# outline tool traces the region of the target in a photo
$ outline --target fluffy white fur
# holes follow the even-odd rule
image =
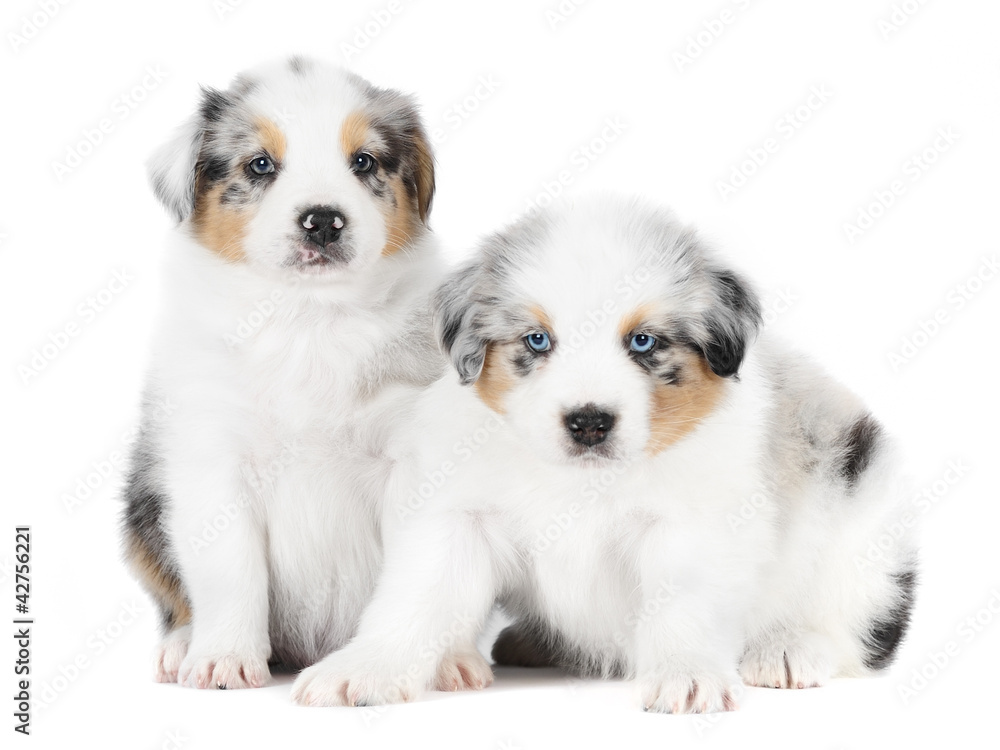
[[[166,633],[157,656],[157,679],[198,687],[257,687],[269,680],[269,660],[300,667],[314,662],[349,640],[373,589],[381,559],[380,519],[389,460],[384,447],[402,423],[415,393],[440,374],[443,361],[430,334],[429,299],[439,275],[436,243],[423,225],[433,189],[428,150],[419,176],[409,148],[428,148],[410,99],[375,87],[338,69],[296,58],[242,74],[228,91],[205,90],[201,108],[150,164],[157,195],[181,221],[167,248],[163,314],[155,334],[147,400],[170,405],[166,411],[147,409],[127,494],[127,555],[161,607]],[[389,191],[390,173],[358,173],[341,143],[341,124],[359,110],[370,128],[360,146],[395,168],[398,192]],[[301,216],[310,206],[333,206],[347,221],[338,245],[309,245]],[[277,165],[274,175],[260,179],[247,171],[249,162],[264,155]],[[199,226],[197,201],[229,187],[226,203],[206,207]],[[412,215],[411,235],[393,240],[391,220]],[[230,238],[221,233],[226,220],[241,230]],[[262,142],[261,117],[268,125]]]
[[[439,295],[441,335],[466,386],[450,372],[423,394],[411,426],[394,445],[400,458],[387,490],[385,569],[353,641],[298,677],[292,698],[305,705],[367,705],[414,699],[432,683],[442,658],[488,681],[488,666],[468,648],[496,601],[532,631],[549,661],[593,674],[622,674],[637,679],[643,708],[659,712],[717,711],[734,709],[733,686],[742,678],[751,685],[795,688],[821,685],[834,675],[864,675],[891,657],[908,615],[912,585],[912,550],[905,541],[878,563],[865,559],[865,549],[891,515],[897,499],[891,445],[855,396],[765,334],[753,344],[760,314],[753,292],[666,211],[602,196],[527,219],[486,240],[474,260],[454,274]],[[654,406],[659,388],[668,396],[698,374],[689,355],[707,360],[714,373],[701,375],[722,394],[704,415],[676,420]],[[592,403],[617,416],[605,442],[582,450],[567,434],[566,413]],[[628,346],[634,332],[657,335],[662,359],[642,365]],[[541,331],[552,337],[552,350],[543,356],[525,355],[525,337]],[[678,373],[666,371],[674,355],[690,365]],[[498,351],[516,362],[497,365]]]

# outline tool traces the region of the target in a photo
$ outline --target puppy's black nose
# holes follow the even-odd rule
[[[306,239],[322,247],[335,242],[339,239],[340,234],[346,224],[346,218],[342,213],[330,206],[314,206],[302,212],[298,220],[306,233]]]
[[[599,409],[596,405],[590,404],[565,415],[564,422],[573,440],[583,445],[590,447],[602,443],[615,424],[615,416]]]

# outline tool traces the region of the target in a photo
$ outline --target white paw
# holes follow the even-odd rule
[[[746,651],[740,665],[741,676],[747,684],[763,687],[800,689],[822,686],[829,681],[832,671],[832,645],[826,637],[813,633],[808,633],[752,644]]]
[[[369,658],[348,646],[300,673],[293,686],[291,697],[296,704],[307,706],[371,706],[405,702],[415,699],[425,686],[413,680],[406,669],[396,670],[387,669],[378,659]]]
[[[644,711],[675,714],[684,713],[712,713],[737,710],[733,686],[734,680],[726,675],[709,670],[691,671],[680,669],[669,670],[667,674],[656,678],[648,678],[642,681],[642,706]]]
[[[493,673],[490,665],[474,647],[451,653],[445,655],[439,664],[434,686],[435,690],[448,692],[462,690],[479,690],[487,687],[493,683]]]
[[[181,665],[187,653],[191,639],[191,625],[185,625],[175,629],[166,635],[158,646],[155,659],[155,680],[162,683],[174,683],[178,681],[178,673]]]
[[[178,671],[177,680],[180,684],[201,689],[240,689],[261,687],[267,683],[270,677],[266,656],[262,654],[206,651],[189,647],[188,653],[181,664]]]

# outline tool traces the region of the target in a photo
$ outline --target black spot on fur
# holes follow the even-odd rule
[[[738,277],[730,271],[715,271],[714,275],[722,290],[722,299],[726,305],[739,314],[754,315],[759,314],[758,306],[751,294]]]
[[[205,124],[215,124],[221,121],[224,117],[227,111],[234,103],[230,96],[224,92],[215,89],[207,88],[202,88],[202,100],[199,111],[202,119]]]
[[[751,339],[757,331],[762,320],[759,302],[747,283],[730,270],[712,269],[709,273],[715,285],[718,302],[706,315],[705,322],[709,336],[707,341],[696,341],[698,347],[715,374],[721,377],[729,377],[737,374]]]
[[[680,385],[682,384],[681,372],[682,368],[678,365],[674,365],[661,376],[661,380],[667,384]]]
[[[849,487],[855,487],[861,475],[870,464],[878,448],[882,432],[882,428],[871,414],[865,414],[853,423],[842,437],[842,463],[840,469],[840,473]]]
[[[524,621],[520,621],[502,630],[493,645],[491,653],[495,662],[500,665],[536,668],[557,666],[558,662],[551,640],[551,635],[538,625]]]
[[[303,75],[311,63],[303,57],[295,55],[291,57],[288,62],[290,69],[297,75]]]
[[[231,204],[238,205],[246,202],[248,195],[248,190],[243,186],[238,183],[233,183],[226,187],[220,198],[220,202],[224,204]]]
[[[528,351],[523,351],[515,356],[512,361],[517,374],[522,377],[526,376],[532,372],[539,355],[533,353]]]
[[[558,667],[584,677],[595,677],[606,678],[623,677],[627,672],[626,662],[616,660],[610,663],[572,644],[560,633],[548,624],[533,617],[524,617],[502,631],[490,651],[494,660],[498,665],[528,667]]]
[[[225,158],[220,156],[209,156],[200,162],[199,168],[200,176],[209,183],[220,182],[229,175],[230,169],[229,161]]]
[[[869,651],[865,665],[871,670],[880,670],[889,666],[894,659],[899,646],[908,628],[915,600],[915,589],[918,578],[913,570],[894,575],[899,590],[897,601],[894,607],[882,617],[873,622],[864,639]]]

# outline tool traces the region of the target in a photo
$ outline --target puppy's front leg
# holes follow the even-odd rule
[[[432,684],[445,656],[451,669],[456,658],[479,673],[468,686],[486,685],[492,677],[483,659],[462,660],[465,645],[472,644],[495,599],[497,582],[497,557],[490,532],[480,520],[460,510],[431,516],[429,510],[426,517],[410,520],[386,542],[386,559],[375,595],[361,619],[357,635],[348,645],[301,673],[293,688],[292,699],[299,704],[317,706],[345,705],[356,706],[375,705],[413,700]]]
[[[634,614],[636,629],[636,665],[643,710],[667,713],[703,713],[735,710],[736,706],[733,690],[739,681],[736,669],[739,654],[738,619],[742,612],[739,594],[725,578],[725,563],[714,569],[710,560],[691,559],[691,542],[684,544],[663,529],[653,528],[644,539],[640,564],[642,600]]]
[[[269,680],[268,660],[270,653],[268,630],[268,574],[264,536],[260,520],[245,491],[238,466],[205,446],[196,459],[177,461],[171,488],[177,506],[170,521],[176,556],[181,568],[192,611],[191,642],[178,672],[178,683],[194,687],[226,689],[260,687]]]

